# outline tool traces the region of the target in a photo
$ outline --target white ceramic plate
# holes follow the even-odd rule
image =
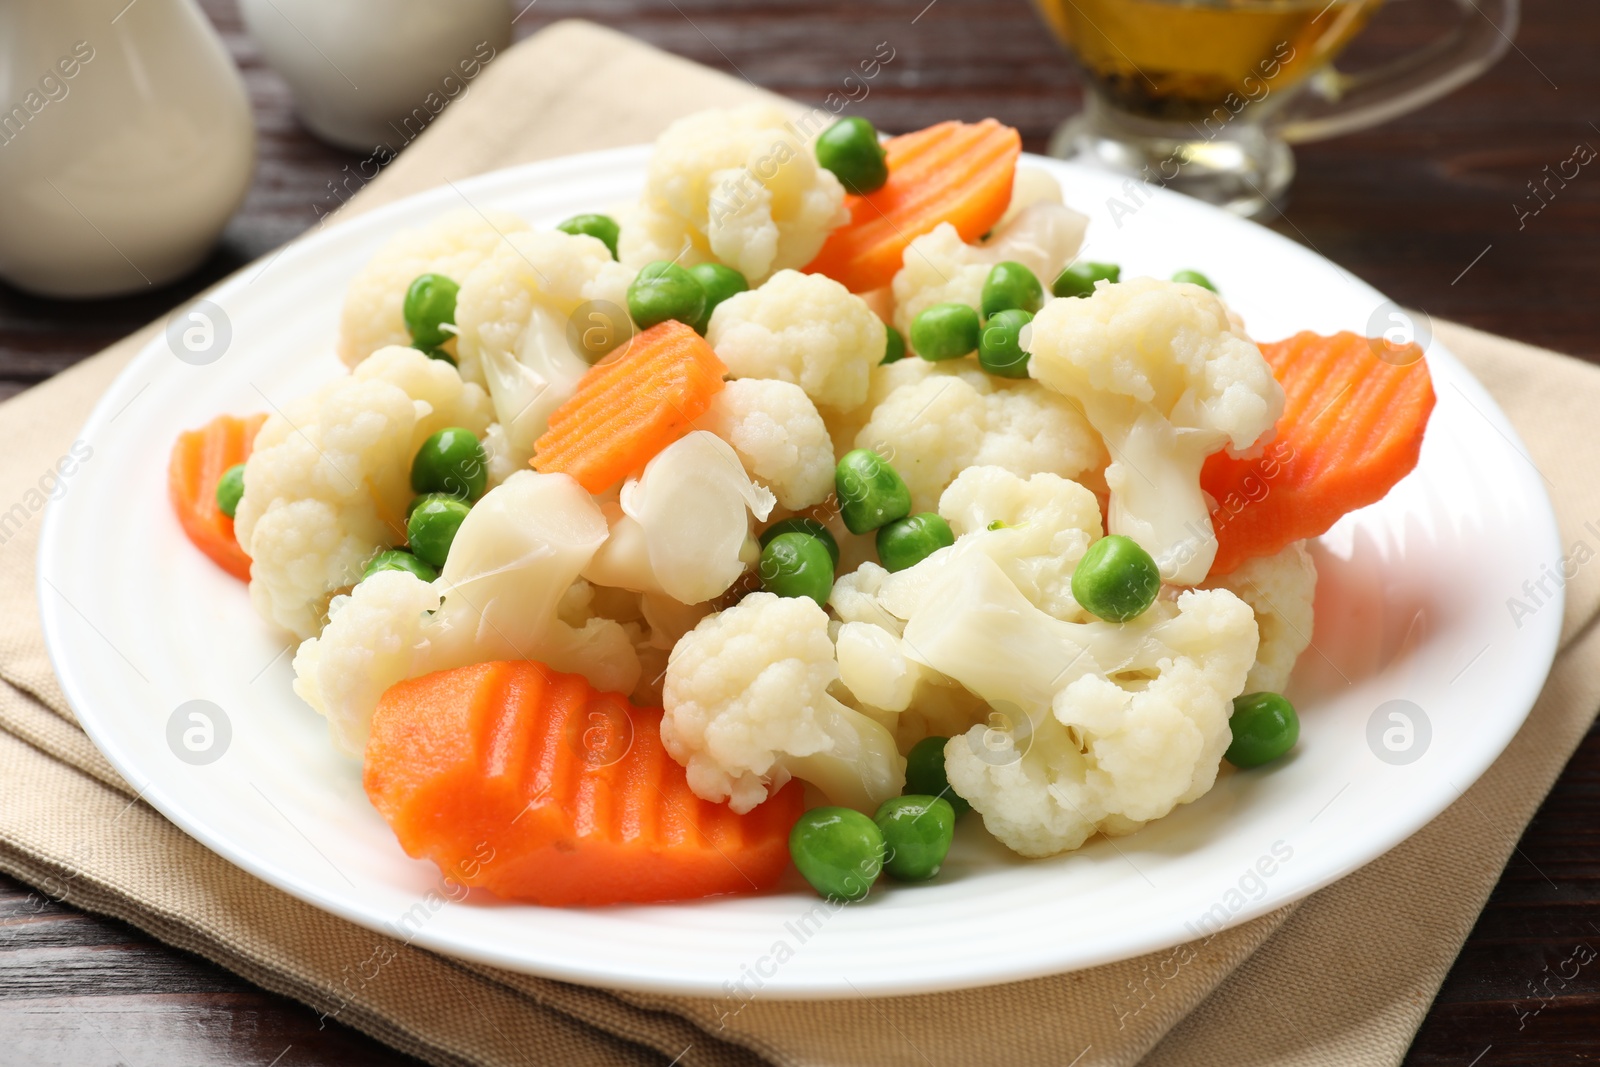
[[[205,845],[278,888],[352,921],[452,955],[579,982],[722,997],[735,987],[783,998],[904,993],[998,982],[1095,965],[1163,948],[1267,912],[1346,875],[1406,838],[1452,802],[1497,756],[1523,721],[1551,662],[1562,608],[1554,602],[1516,623],[1506,601],[1560,553],[1556,525],[1539,477],[1492,399],[1437,342],[1428,353],[1439,398],[1417,470],[1377,505],[1346,518],[1320,543],[1316,633],[1292,686],[1304,723],[1295,755],[1271,769],[1225,775],[1210,795],[1133,835],[1046,861],[1022,862],[986,838],[975,818],[964,821],[946,871],[933,885],[893,888],[844,909],[825,904],[796,882],[775,895],[656,906],[554,911],[452,896],[432,865],[407,858],[362,792],[358,766],[333,750],[321,719],[292,695],[289,646],[253,613],[245,589],[188,546],[165,501],[165,460],[175,433],[221,413],[267,410],[341,373],[331,346],[344,285],[390,234],[462,204],[518,210],[539,226],[627,199],[641,184],[647,151],[638,147],[502,171],[422,194],[311,236],[213,294],[231,326],[231,345],[211,365],[188,365],[161,339],[140,353],[101,401],[81,434],[94,453],[48,513],[39,561],[42,624],[65,692],[93,740],[144,798]],[[1387,328],[1393,304],[1328,261],[1267,230],[1190,200],[1051,161],[1031,159],[1059,176],[1072,204],[1094,216],[1087,257],[1120,262],[1126,275],[1204,269],[1259,336]],[[191,766],[169,742],[169,723],[179,705],[198,698],[222,708],[231,735],[214,763]]]

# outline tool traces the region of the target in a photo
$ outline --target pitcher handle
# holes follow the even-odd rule
[[[1337,136],[1381,123],[1432,102],[1479,75],[1495,63],[1510,46],[1519,22],[1521,0],[1456,0],[1458,20],[1444,37],[1399,59],[1367,72],[1346,74],[1331,66],[1316,75],[1302,92],[1274,116],[1271,124],[1278,136],[1289,142],[1306,142]]]

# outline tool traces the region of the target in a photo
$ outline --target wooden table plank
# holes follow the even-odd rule
[[[1299,175],[1274,228],[1326,255],[1405,304],[1600,363],[1600,168],[1586,168],[1520,229],[1513,204],[1529,202],[1527,185],[1583,141],[1600,148],[1600,67],[1592,57],[1600,32],[1600,6],[1575,0],[1526,0],[1515,51],[1483,78],[1423,111],[1376,130],[1298,149]],[[819,102],[882,40],[896,55],[854,110],[892,131],[992,113],[1019,127],[1034,151],[1081,102],[1072,70],[1022,0],[863,0],[756,0],[735,5],[716,0],[517,0],[519,35],[562,17],[593,17],[688,57],[803,100]],[[114,921],[87,916],[0,877],[0,1063],[108,1065],[250,1063],[291,1067],[414,1063],[335,1023],[319,1030],[316,1014]],[[1583,967],[1564,986],[1546,977],[1579,949],[1600,950],[1600,732],[1591,732],[1522,840],[1405,1060],[1414,1067],[1600,1063],[1600,960]],[[261,161],[247,200],[216,253],[194,276],[159,291],[86,304],[40,300],[0,286],[0,397],[41,380],[158,316],[190,294],[314,224],[331,180],[360,156],[314,142],[294,121],[287,90],[243,33],[233,0],[203,0],[245,75],[261,138]],[[1359,46],[1356,59],[1375,60],[1424,41],[1443,0],[1409,0],[1387,8]]]

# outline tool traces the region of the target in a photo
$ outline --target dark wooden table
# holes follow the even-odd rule
[[[1532,206],[1527,186],[1585,142],[1600,149],[1600,7],[1587,0],[1527,0],[1515,49],[1483,78],[1437,104],[1379,129],[1298,150],[1300,173],[1275,227],[1345,266],[1400,301],[1431,313],[1600,362],[1600,169],[1587,168],[1520,227],[1515,205]],[[713,0],[515,0],[520,35],[563,16],[595,17],[680,54],[804,100],[818,103],[877,41],[890,41],[897,55],[857,109],[887,130],[905,130],[944,118],[994,115],[1021,128],[1030,149],[1041,150],[1053,126],[1080,106],[1074,74],[1022,0],[809,0],[724,3]],[[263,993],[202,960],[167,948],[125,925],[89,916],[0,877],[0,1065],[188,1065],[232,1063],[281,1067],[394,1065],[412,1062],[283,998]],[[1600,950],[1600,731],[1592,731],[1529,828],[1404,1061],[1414,1067],[1496,1067],[1600,1063],[1600,967],[1589,966],[1551,998],[1539,984],[1581,945]],[[167,311],[185,297],[309,227],[327,181],[358,156],[319,144],[297,126],[285,88],[242,32],[234,0],[203,0],[246,76],[262,141],[256,183],[218,250],[194,276],[177,285],[120,300],[83,304],[37,300],[0,286],[0,397],[34,384]],[[1357,49],[1370,61],[1426,40],[1435,0],[1408,0],[1386,8]]]

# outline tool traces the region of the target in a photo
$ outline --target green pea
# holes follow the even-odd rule
[[[1002,311],[1018,309],[1034,315],[1042,308],[1044,300],[1043,288],[1037,277],[1026,265],[1012,261],[1005,261],[994,265],[985,280],[980,301],[981,314],[986,319]]]
[[[965,304],[950,302],[932,305],[919,313],[912,322],[910,334],[911,345],[918,355],[930,362],[964,357],[978,348],[981,321],[976,310]]]
[[[611,217],[601,214],[579,214],[562,221],[556,228],[561,231],[575,235],[588,235],[598,239],[605,244],[614,260],[618,259],[618,243],[620,228],[617,222]]]
[[[759,544],[763,549],[775,538],[785,533],[798,532],[810,535],[821,541],[827,550],[834,568],[837,569],[840,559],[840,550],[836,539],[823,523],[816,519],[803,516],[795,516],[775,523],[768,527],[759,535]]]
[[[856,449],[845,454],[836,465],[835,486],[841,517],[850,533],[864,534],[910,514],[911,500],[909,489],[893,467],[877,454],[867,449]]]
[[[458,290],[457,283],[444,275],[428,273],[419,276],[410,283],[403,302],[403,319],[416,347],[430,353],[444,344],[453,334],[442,327],[454,325]]]
[[[1206,275],[1194,270],[1180,270],[1172,275],[1171,281],[1198,285],[1215,293],[1219,291]]]
[[[438,573],[435,568],[417,558],[412,552],[402,549],[390,549],[377,554],[368,562],[362,576],[362,581],[382,571],[396,570],[411,573],[427,583],[437,579]]]
[[[916,565],[939,549],[954,544],[954,534],[946,521],[936,513],[924,512],[891,522],[879,528],[876,535],[876,545],[880,563],[890,572],[897,572]]]
[[[673,320],[692,326],[700,320],[705,311],[706,293],[698,281],[684,268],[668,261],[655,261],[643,267],[628,288],[626,297],[629,314],[640,329],[647,329],[661,322]]]
[[[819,164],[836,176],[847,191],[856,194],[866,194],[881,188],[888,179],[886,153],[872,124],[864,118],[850,117],[839,120],[820,134],[815,143],[815,153]]]
[[[1104,280],[1115,284],[1121,278],[1119,265],[1091,262],[1082,262],[1067,266],[1052,283],[1052,294],[1058,297],[1086,297],[1094,293],[1096,281]]]
[[[1290,702],[1279,694],[1270,691],[1237,696],[1233,702],[1234,709],[1229,722],[1233,739],[1223,756],[1236,767],[1247,768],[1267,763],[1281,757],[1293,747],[1299,736],[1298,716]]]
[[[905,794],[910,795],[929,795],[943,797],[950,804],[957,819],[971,809],[970,804],[957,794],[950,785],[946,774],[944,750],[949,738],[941,736],[931,736],[918,741],[907,754]]]
[[[758,576],[764,590],[785,597],[810,597],[820,606],[825,605],[832,591],[834,567],[826,545],[819,539],[805,532],[793,531],[781,534],[769,541],[762,550],[758,566]]]
[[[864,814],[849,808],[825,806],[812,809],[803,814],[792,829],[789,839],[790,853],[796,867],[809,884],[824,898],[850,902],[865,898],[883,867],[886,849],[883,835],[876,823]]]
[[[1033,315],[1024,309],[1006,309],[998,312],[988,319],[981,332],[978,353],[978,362],[984,370],[996,376],[1008,378],[1028,378],[1029,353],[1022,348],[1021,331],[1032,321]]]
[[[940,796],[907,794],[884,801],[874,818],[887,847],[884,871],[899,881],[926,881],[937,875],[952,844],[955,816],[953,806]]]
[[[889,364],[897,362],[905,356],[906,346],[904,337],[896,327],[889,324],[886,328],[886,349],[881,364]]]
[[[215,495],[219,510],[230,519],[235,517],[237,508],[244,492],[244,464],[240,463],[230,467],[223,473],[216,486]]]
[[[1126,622],[1142,614],[1155,600],[1160,588],[1160,573],[1152,557],[1130,537],[1112,534],[1097,540],[1078,563],[1071,580],[1072,594],[1081,606],[1101,619],[1113,622]]]
[[[436,568],[443,568],[456,534],[471,508],[467,503],[451,495],[433,493],[419,497],[407,520],[407,532],[410,549],[419,560]]]
[[[465,428],[450,427],[438,431],[425,440],[414,456],[410,474],[411,487],[415,493],[443,493],[471,502],[483,495],[487,480],[487,455],[477,437]]]
[[[704,337],[715,308],[728,298],[749,289],[748,281],[740,272],[722,264],[707,262],[688,268],[689,273],[701,286],[705,294],[705,307],[700,319],[692,325]]]

